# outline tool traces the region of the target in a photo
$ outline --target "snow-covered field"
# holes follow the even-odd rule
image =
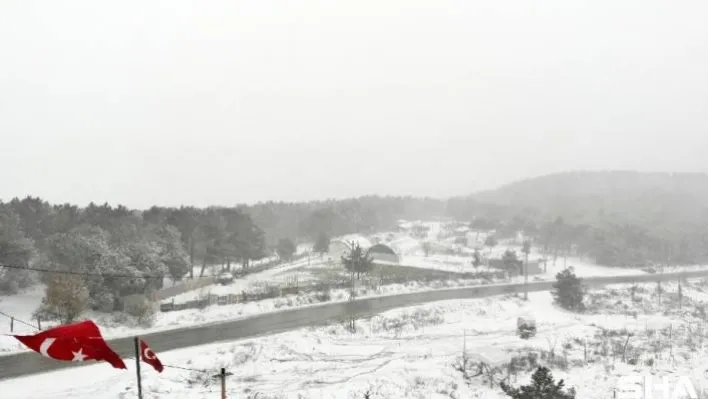
[[[285,280],[282,276],[288,272],[302,268],[311,264],[315,264],[319,261],[313,257],[310,261],[307,258],[277,266],[262,272],[246,275],[240,278],[235,279],[233,283],[226,285],[215,284],[193,291],[171,297],[168,299],[180,303],[198,299],[206,294],[219,295],[238,294],[256,284],[263,282],[279,282],[283,283]]]
[[[468,381],[452,366],[462,354],[463,337],[470,359],[484,360],[496,365],[508,363],[511,357],[548,353],[553,342],[571,365],[569,369],[553,368],[555,376],[578,388],[578,398],[611,398],[619,376],[639,372],[646,368],[647,358],[632,366],[615,360],[608,365],[607,355],[600,361],[585,361],[580,342],[603,342],[611,347],[617,343],[597,333],[604,330],[621,336],[625,328],[636,332],[637,348],[656,347],[648,333],[671,325],[678,337],[681,326],[702,324],[706,318],[699,301],[708,301],[708,291],[699,286],[685,287],[683,293],[690,298],[682,314],[667,314],[657,307],[627,299],[628,286],[615,286],[590,295],[591,311],[583,315],[571,314],[552,306],[549,293],[533,293],[528,303],[512,297],[442,302],[392,311],[368,320],[359,320],[356,333],[352,334],[341,325],[299,331],[251,340],[172,351],[160,356],[169,365],[211,371],[205,374],[170,367],[161,376],[143,368],[145,398],[189,398],[214,397],[220,387],[210,376],[222,365],[234,374],[227,384],[230,394],[236,397],[267,398],[362,398],[368,389],[372,398],[501,398],[498,388],[491,389],[480,377]],[[106,338],[115,338],[215,322],[221,322],[284,309],[347,300],[347,289],[334,289],[324,296],[320,293],[304,293],[249,303],[158,313],[148,328],[125,316],[87,313],[83,316],[97,321]],[[0,383],[1,398],[135,398],[134,373],[115,371],[104,364],[84,368],[92,377],[90,381],[75,377],[78,370],[67,370]],[[215,285],[175,297],[175,302],[186,302],[203,296],[233,294],[267,283],[285,284],[295,278],[302,282],[321,279],[332,266],[314,257],[246,276],[227,286]],[[472,272],[471,258],[451,255],[423,255],[419,240],[400,233],[386,233],[403,253],[401,264],[447,272]],[[702,344],[704,333],[701,329],[700,349],[686,337],[685,346],[694,345],[690,350],[682,350],[679,344],[672,348],[673,364],[658,358],[650,368],[654,371],[669,370],[676,376],[708,367]],[[579,277],[643,274],[641,270],[603,267],[578,259],[561,259],[548,263],[548,271],[532,279],[553,279],[556,273],[571,265]],[[0,298],[0,310],[29,322],[43,295],[43,287],[36,287],[19,295]],[[383,285],[375,289],[360,286],[358,298],[478,284],[482,281],[442,281],[428,284],[415,283]],[[538,322],[539,334],[528,342],[515,336],[516,317],[533,315]],[[25,350],[14,338],[0,335],[0,355]],[[36,330],[15,321],[14,334],[30,334]],[[665,273],[703,269],[703,265],[663,269]],[[0,333],[9,334],[10,320],[0,315]],[[428,238],[432,240],[441,230],[439,223],[431,223]],[[645,285],[638,297],[651,297],[651,285]],[[528,379],[529,369],[518,372],[518,383]],[[500,245],[495,250],[495,257],[500,254],[514,245]],[[665,289],[676,291],[675,284],[664,284]],[[522,282],[524,277],[515,277],[507,282]]]
[[[0,311],[24,321],[32,322],[36,324],[32,319],[32,315],[39,306],[44,295],[44,285],[37,285],[16,295],[10,296],[0,296]],[[13,331],[14,334],[30,334],[37,330],[26,325],[19,321],[15,321]],[[0,314],[0,334],[10,334],[11,323],[11,319],[4,315]],[[3,350],[3,342],[7,337],[0,337],[0,354]]]
[[[708,356],[703,346],[708,330],[702,327],[706,318],[703,306],[699,301],[708,289],[702,281],[683,288],[684,300],[680,309],[675,296],[676,287],[666,283],[660,305],[654,284],[640,285],[633,298],[627,285],[592,292],[585,301],[589,308],[586,314],[569,313],[554,306],[548,292],[532,293],[528,302],[512,296],[459,301],[448,301],[390,311],[369,319],[357,320],[357,331],[351,334],[343,323],[243,341],[216,344],[158,354],[164,364],[207,372],[168,368],[161,375],[144,365],[142,373],[144,398],[212,398],[218,396],[219,384],[213,377],[222,366],[233,375],[227,377],[227,398],[363,398],[367,390],[373,399],[422,398],[503,398],[500,389],[489,386],[488,374],[472,377],[474,369],[468,369],[468,379],[464,379],[460,366],[464,347],[470,361],[498,366],[495,381],[510,375],[510,382],[515,385],[527,382],[535,366],[523,364],[531,359],[551,368],[556,379],[564,379],[567,385],[577,389],[579,399],[612,398],[621,376],[651,372],[674,379],[684,375],[700,380],[708,363]],[[120,371],[101,364],[0,382],[3,399],[31,397],[37,399],[67,397],[81,399],[136,398],[134,364],[128,361],[129,371]],[[523,341],[516,334],[516,317],[535,317],[538,329],[537,336]],[[508,364],[514,356],[518,371],[509,374]],[[670,326],[672,333],[661,329]]]

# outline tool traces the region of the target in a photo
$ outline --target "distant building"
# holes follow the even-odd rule
[[[393,263],[399,263],[399,257],[394,250],[390,247],[384,244],[376,244],[367,250],[367,254],[376,261],[381,261]]]
[[[373,244],[372,241],[362,236],[355,235],[351,235],[337,238],[331,241],[329,247],[328,258],[334,262],[340,262],[342,257],[348,255],[353,248],[353,246],[357,244],[370,256],[375,260],[394,263],[399,263],[400,259],[397,253],[391,246],[381,243]]]
[[[328,258],[335,262],[340,262],[342,257],[350,252],[352,248],[352,244],[361,246],[365,251],[373,246],[371,241],[364,237],[359,235],[349,235],[347,236],[339,237],[331,240],[329,247]]]

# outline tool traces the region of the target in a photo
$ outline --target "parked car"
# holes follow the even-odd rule
[[[233,283],[234,279],[234,277],[232,273],[228,272],[222,272],[217,278],[217,283],[224,285],[227,285]]]

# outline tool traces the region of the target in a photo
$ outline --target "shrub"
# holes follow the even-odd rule
[[[528,339],[536,335],[536,328],[535,321],[530,319],[518,318],[517,323],[517,333],[521,339]]]
[[[154,320],[155,313],[156,313],[154,304],[145,298],[141,299],[125,302],[125,312],[130,315],[136,318],[138,323],[143,326],[151,326]]]
[[[326,289],[318,292],[317,291],[316,298],[319,302],[326,302],[331,301],[331,294],[329,289]]]

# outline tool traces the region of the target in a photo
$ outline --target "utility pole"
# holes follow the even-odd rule
[[[524,278],[524,299],[528,301],[528,264],[529,256],[531,248],[531,242],[528,240],[526,240],[523,245],[523,251],[525,255]]]
[[[234,374],[230,373],[227,373],[225,368],[221,368],[220,373],[216,375],[212,375],[212,378],[218,379],[220,380],[221,390],[221,397],[222,399],[226,399],[226,377]]]
[[[353,312],[353,304],[355,296],[355,282],[354,275],[355,271],[353,270],[358,270],[358,260],[351,259],[354,261],[352,265],[352,270],[350,274],[350,295],[349,299],[350,307],[350,312]],[[349,324],[349,328],[352,333],[355,331],[355,322],[353,313],[348,316],[350,316]]]
[[[138,390],[138,399],[142,399],[141,375],[141,371],[140,364],[141,359],[139,345],[139,340],[137,336],[134,339],[135,354],[136,364],[137,384]]]
[[[359,247],[353,242],[351,243],[350,258],[351,265],[350,278],[350,282],[349,313],[349,328],[352,333],[354,333],[356,329],[355,321],[354,308],[353,304],[355,299],[355,280],[354,275],[356,271],[360,270],[360,264],[361,260],[358,252],[354,256],[355,252],[355,248]]]
[[[524,295],[524,299],[528,301],[528,259],[529,255],[527,253],[526,256],[524,271],[525,276],[524,277],[524,288],[525,290]]]

